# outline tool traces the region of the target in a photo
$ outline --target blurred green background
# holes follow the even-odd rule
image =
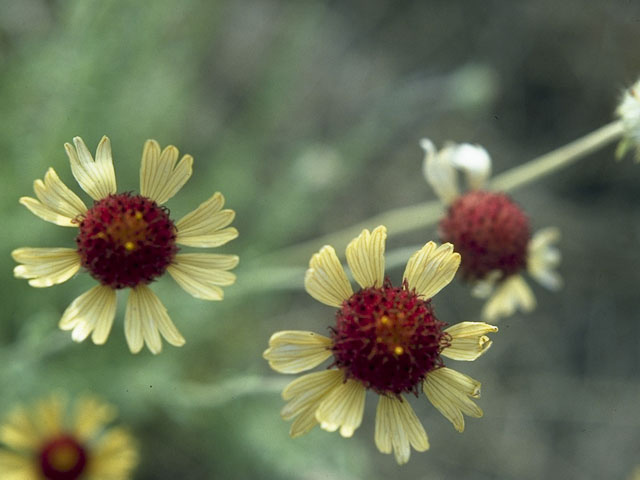
[[[530,2],[364,1],[100,1],[0,0],[0,112],[2,313],[0,324],[0,412],[56,389],[97,393],[119,406],[121,423],[131,426],[142,447],[137,479],[456,479],[625,479],[640,460],[640,316],[637,302],[640,265],[640,167],[628,159],[616,164],[611,146],[571,167],[512,193],[529,214],[534,229],[557,224],[562,230],[564,291],[554,294],[533,285],[540,306],[534,313],[503,320],[491,351],[476,363],[451,365],[483,382],[483,420],[469,420],[462,436],[422,397],[412,402],[429,435],[432,448],[402,467],[376,450],[373,440],[375,397],[369,396],[363,425],[350,440],[317,429],[301,439],[288,439],[289,425],[279,418],[281,386],[290,379],[269,370],[261,355],[273,331],[295,328],[325,332],[334,314],[302,291],[303,272],[310,255],[322,245],[313,238],[347,227],[389,209],[435,199],[421,175],[420,138],[477,142],[489,149],[497,173],[561,145],[610,121],[621,90],[640,75],[640,3],[628,1],[543,0]],[[96,283],[86,273],[51,289],[35,289],[12,277],[10,251],[21,246],[73,246],[74,232],[37,219],[16,202],[50,166],[79,194],[61,144],[79,134],[93,151],[103,133],[111,138],[119,190],[138,190],[139,159],[144,140],[151,137],[195,156],[194,177],[167,205],[177,219],[217,191],[223,191],[241,237],[217,251],[239,254],[238,280],[222,303],[196,301],[165,277],[153,286],[188,343],[180,349],[166,345],[162,355],[128,353],[123,333],[123,295],[109,343],[99,348],[88,341],[75,345],[56,325],[67,304]],[[470,297],[468,286],[456,282],[435,300],[440,318],[449,323],[478,319],[481,302]],[[387,250],[420,244],[436,237],[434,227],[391,239]],[[294,252],[281,248],[312,240]],[[403,268],[388,271],[397,282]]]

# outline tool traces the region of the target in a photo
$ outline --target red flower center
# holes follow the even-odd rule
[[[479,280],[485,278],[491,271],[499,271],[502,279],[515,273],[526,267],[527,257],[527,248],[530,237],[529,222],[523,211],[506,194],[483,191],[472,191],[456,199],[449,209],[447,216],[442,219],[439,225],[439,234],[443,242],[451,242],[461,255],[461,271],[467,280]]]
[[[84,471],[87,464],[87,453],[83,447],[73,436],[66,434],[62,434],[52,439],[43,446],[39,454],[39,461],[44,478],[51,480],[75,480],[79,478]]]
[[[403,392],[413,392],[417,394],[419,385],[429,371],[442,365],[439,354],[448,344],[448,335],[441,330],[446,325],[435,317],[430,300],[423,300],[413,291],[409,290],[406,284],[401,287],[394,287],[386,279],[382,288],[371,287],[359,291],[345,301],[336,316],[336,327],[332,331],[334,364],[345,371],[347,378],[355,378],[376,392],[382,394],[399,394]]]
[[[167,267],[172,261],[178,249],[176,245],[176,229],[166,210],[150,199],[142,196],[124,193],[109,196],[94,203],[81,220],[76,241],[82,264],[96,280],[102,284],[117,289],[150,283],[154,279],[164,273]]]

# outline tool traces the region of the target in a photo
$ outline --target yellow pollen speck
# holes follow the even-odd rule
[[[405,352],[404,351],[403,347],[400,346],[396,346],[394,349],[394,353],[397,355],[401,355]]]
[[[142,212],[138,211],[136,211],[135,214],[135,218],[139,220],[143,218],[143,216]]]
[[[135,249],[135,243],[131,241],[126,241],[128,242],[125,242],[124,246],[126,250],[131,251]]]
[[[388,324],[390,320],[388,316],[384,315],[380,318],[380,323],[384,325]]]

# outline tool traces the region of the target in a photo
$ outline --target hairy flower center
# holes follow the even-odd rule
[[[483,280],[490,272],[498,271],[501,279],[525,269],[527,260],[527,248],[530,237],[529,222],[522,210],[506,194],[483,191],[472,191],[456,199],[439,225],[439,234],[443,242],[451,242],[461,255],[461,268],[464,278],[471,280]]]
[[[344,370],[348,378],[354,378],[360,381],[367,387],[381,394],[399,394],[403,392],[417,392],[420,383],[428,372],[442,365],[439,354],[448,344],[448,336],[441,330],[445,324],[435,317],[430,300],[423,300],[413,291],[408,289],[406,283],[401,287],[393,287],[387,279],[381,288],[372,287],[361,290],[345,301],[336,316],[336,327],[332,329],[333,351],[336,365]]]
[[[63,434],[52,439],[45,444],[40,451],[39,456],[39,461],[44,478],[51,480],[75,480],[79,478],[84,471],[87,464],[87,453],[83,447],[72,435]]]
[[[150,199],[142,196],[125,193],[109,196],[97,202],[89,209],[81,220],[76,242],[83,266],[101,283],[117,289],[149,283],[155,278],[163,274],[177,252],[175,227],[167,212]]]

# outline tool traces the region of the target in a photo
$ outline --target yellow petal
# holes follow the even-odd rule
[[[0,472],[2,472],[2,480],[35,480],[39,478],[39,474],[36,468],[36,464],[33,460],[32,455],[28,455],[10,452],[0,448]]]
[[[47,287],[64,282],[76,274],[81,265],[80,257],[75,249],[63,248],[21,248],[13,251],[12,256],[15,261],[22,264],[14,267],[14,276],[18,278],[23,278],[30,279],[29,284],[34,287]]]
[[[359,381],[353,380],[347,380],[346,382],[332,390],[320,404],[316,412],[316,419],[320,424],[322,429],[332,432],[340,429],[340,433],[343,437],[347,438],[352,436],[354,432],[361,424],[363,415],[366,389]]]
[[[113,406],[103,402],[92,396],[85,396],[78,399],[74,408],[73,429],[73,433],[80,439],[87,441],[91,440],[102,431],[105,426],[115,418],[116,414],[116,410]]]
[[[88,464],[88,477],[93,479],[108,480],[127,480],[132,478],[133,471],[139,461],[139,456],[135,441],[131,435],[123,428],[117,427],[108,429],[103,435],[101,435],[93,447],[91,460]]]
[[[199,258],[195,255],[208,255],[206,254],[179,254],[175,256],[174,261],[167,269],[176,282],[186,291],[195,297],[207,300],[222,300],[224,291],[216,286],[227,286],[233,284],[236,279],[235,274],[216,268],[210,267],[216,263],[207,257],[202,257],[203,262],[198,263]],[[226,259],[219,263],[226,262],[226,265],[234,263]]]
[[[483,318],[488,321],[495,321],[503,317],[510,316],[519,309],[525,312],[531,311],[535,308],[536,302],[533,293],[527,284],[521,276],[516,274],[509,277],[502,281],[484,306],[482,313]]]
[[[281,331],[272,335],[269,341],[269,348],[263,353],[263,357],[268,360],[270,367],[281,373],[297,373],[314,368],[332,355],[331,347],[333,343],[331,339],[313,332],[305,331]]]
[[[560,239],[560,232],[557,228],[551,227],[536,232],[529,243],[528,248],[527,269],[530,275],[536,279],[543,286],[551,290],[559,290],[563,285],[562,279],[555,269],[559,264],[561,259],[561,255],[559,250],[554,244]]]
[[[408,462],[411,451],[411,445],[416,450],[421,452],[429,449],[429,442],[425,431],[420,421],[406,399],[380,395],[376,414],[375,435],[375,442],[380,452],[389,454],[393,451],[398,464],[404,464]]]
[[[176,346],[183,346],[185,341],[170,319],[165,308],[155,294],[145,285],[140,285],[130,290],[125,315],[125,334],[131,353],[137,353],[141,350],[144,342],[153,354],[159,354],[162,348],[161,334],[169,344]]]
[[[176,223],[177,233],[176,242],[183,245],[198,247],[216,247],[224,244],[238,236],[237,230],[232,227],[226,228],[233,220],[235,216],[235,212],[229,209],[221,210],[224,203],[224,196],[217,191],[210,199],[202,203],[198,208],[186,215]]]
[[[446,329],[445,332],[449,334],[451,338],[450,346],[446,347],[441,353],[444,356],[455,360],[468,361],[473,361],[486,352],[493,343],[486,335],[488,333],[493,333],[498,331],[498,327],[481,322],[461,322]]]
[[[428,242],[423,248],[412,255],[407,264],[403,277],[407,281],[410,288],[415,289],[418,294],[426,298],[431,298],[434,296],[452,280],[460,264],[460,255],[453,252],[453,245],[446,243],[438,247],[434,242]]]
[[[432,404],[451,422],[457,431],[462,432],[465,424],[463,414],[477,418],[483,415],[482,411],[470,398],[480,398],[480,382],[449,368],[443,367],[428,373],[423,384],[424,392]]]
[[[60,321],[59,326],[62,330],[72,330],[72,339],[77,342],[82,342],[93,332],[92,339],[95,344],[104,344],[107,339],[114,320],[116,309],[116,295],[114,290],[109,286],[98,285],[88,291],[74,300],[65,311]]]
[[[362,288],[366,288],[375,286],[381,287],[384,279],[384,258],[386,235],[386,227],[380,226],[371,232],[365,229],[358,237],[350,242],[346,250],[346,259],[354,278]]]
[[[319,252],[313,255],[310,261],[309,268],[306,272],[305,277],[305,289],[312,297],[321,302],[330,306],[339,307],[343,301],[353,295],[353,291],[342,266],[332,246],[324,246]]]
[[[97,148],[95,161],[82,139],[75,136],[73,140],[75,147],[68,143],[65,144],[65,149],[70,161],[72,172],[82,189],[95,200],[99,200],[107,196],[116,192],[116,182],[112,159],[110,142],[107,136],[103,136]]]
[[[159,204],[163,204],[178,192],[190,177],[192,173],[193,158],[189,155],[183,156],[180,162],[176,164],[179,154],[178,150],[173,146],[168,146],[161,153],[158,143],[154,140],[148,140],[145,144],[143,151],[140,174],[141,194],[154,200]]]

